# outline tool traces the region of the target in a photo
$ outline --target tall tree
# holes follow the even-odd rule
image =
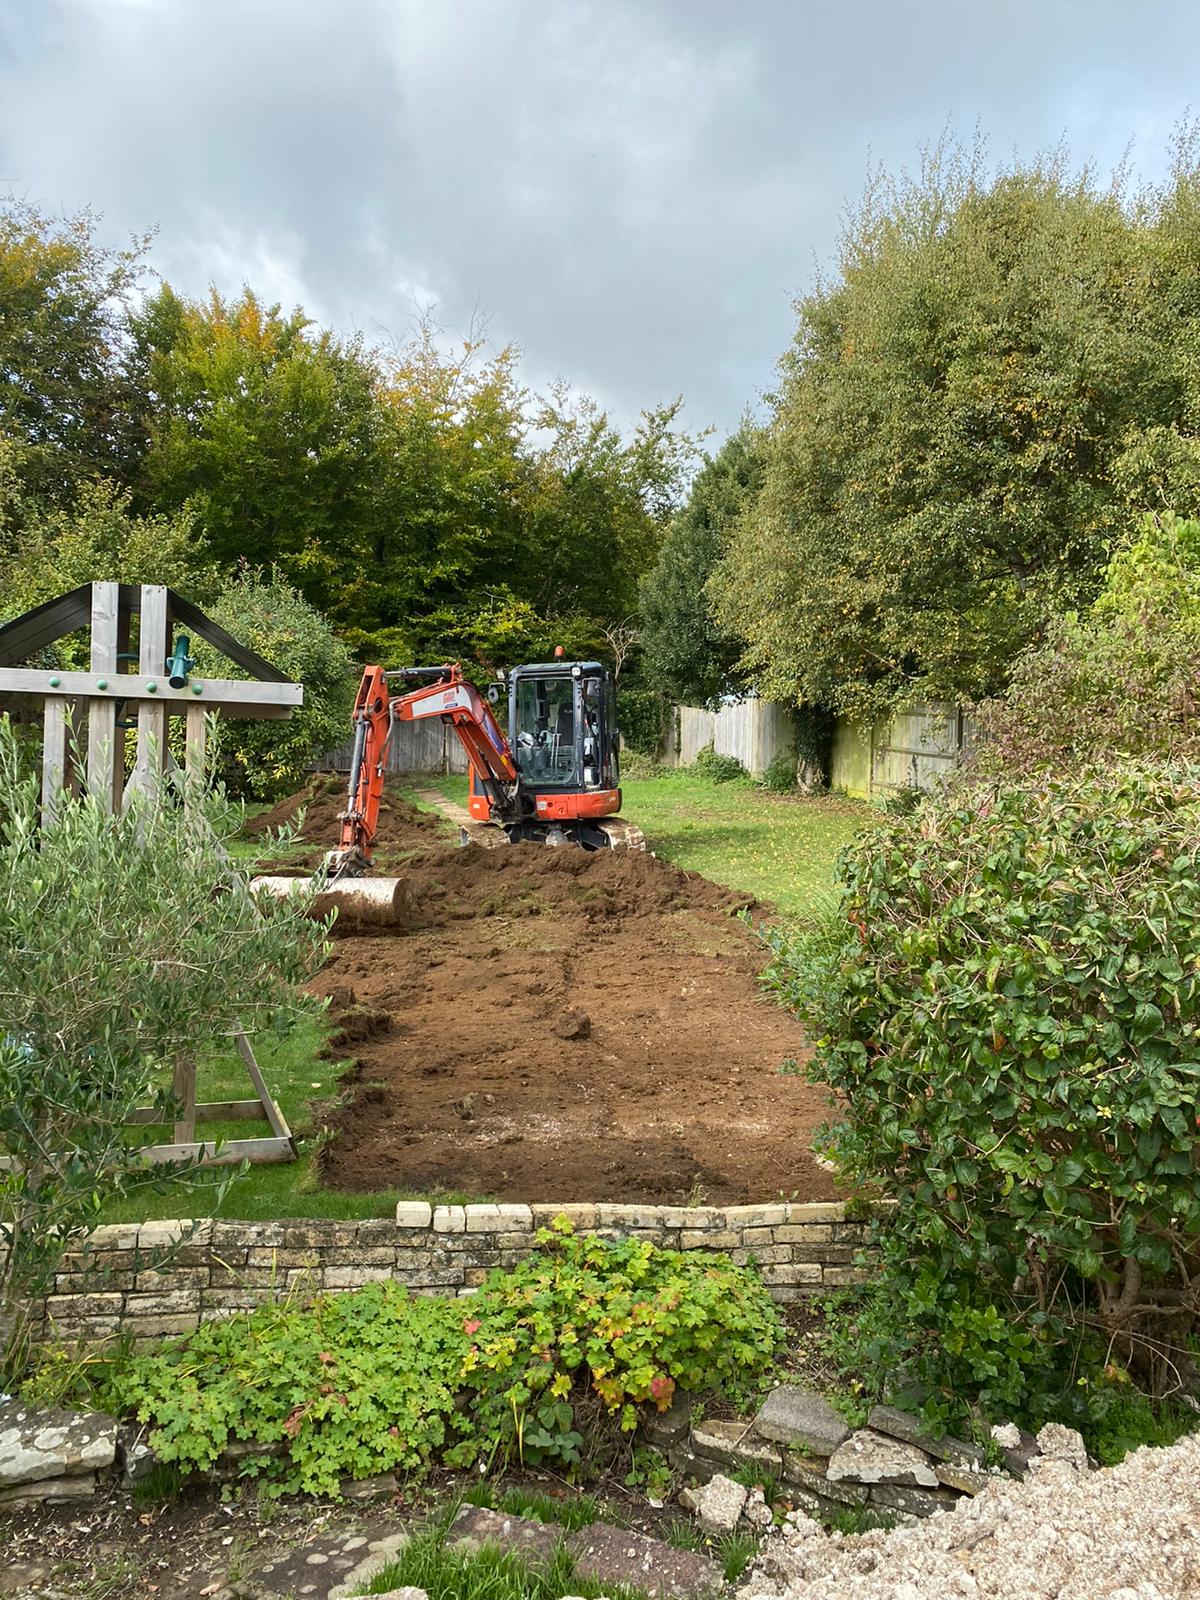
[[[741,642],[714,619],[705,586],[716,564],[724,557],[735,523],[762,486],[763,443],[760,431],[746,421],[696,475],[687,504],[673,517],[655,564],[642,584],[640,605],[643,623],[641,677],[673,700],[703,705],[742,685],[736,671]]]
[[[249,289],[233,302],[212,293],[205,303],[186,302],[166,285],[133,320],[134,353],[130,364],[146,394],[148,444],[140,486],[147,505],[166,513],[188,508],[215,562],[230,568],[243,558],[282,570],[318,606],[337,618],[348,604],[347,591],[365,570],[381,526],[383,455],[376,368],[358,344],[312,328],[303,314],[263,306]]]
[[[981,151],[934,150],[915,179],[876,179],[842,238],[839,280],[801,301],[795,344],[784,356],[761,496],[740,523],[711,585],[719,621],[746,641],[742,665],[772,697],[829,706],[864,719],[923,693],[978,696],[1001,685],[1009,663],[1048,614],[1084,604],[1096,593],[1113,540],[1127,527],[1155,477],[1168,473],[1179,511],[1196,510],[1197,347],[1200,238],[1195,148],[1186,137],[1177,151],[1175,178],[1161,193],[1128,200],[1088,172],[1072,175],[1062,154],[990,174]]]
[[[42,503],[67,503],[81,480],[100,473],[124,479],[132,470],[139,442],[135,418],[135,391],[122,367],[128,302],[138,280],[145,239],[122,251],[109,250],[96,239],[96,219],[86,212],[65,220],[52,220],[24,202],[0,201],[0,435],[21,446],[19,475],[25,492]]]

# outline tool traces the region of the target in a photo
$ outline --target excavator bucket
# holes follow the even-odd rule
[[[415,908],[414,896],[402,878],[347,877],[327,884],[316,894],[307,913],[320,921],[336,910],[335,930],[339,933],[368,933],[406,925],[411,921]],[[309,886],[310,880],[296,877],[262,876],[251,881],[251,890],[257,894],[283,899]]]

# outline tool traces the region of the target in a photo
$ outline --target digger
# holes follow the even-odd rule
[[[618,816],[621,800],[615,694],[607,669],[596,661],[568,662],[560,645],[552,662],[524,665],[497,674],[484,696],[457,663],[386,671],[378,666],[365,667],[353,714],[354,733],[346,807],[340,815],[341,841],[326,857],[328,879],[314,909],[322,912],[334,906],[349,919],[382,924],[401,918],[406,897],[402,880],[366,877],[371,868],[390,741],[396,724],[436,717],[453,728],[468,755],[470,822],[463,827],[461,843],[490,848],[525,841],[554,846],[572,844],[588,850],[646,849],[643,831]],[[295,880],[259,879],[255,886],[274,893],[290,892]],[[509,730],[506,737],[492,709],[507,690]]]

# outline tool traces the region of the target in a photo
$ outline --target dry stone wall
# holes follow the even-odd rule
[[[318,1220],[162,1222],[108,1226],[95,1231],[86,1250],[67,1257],[46,1305],[47,1332],[66,1339],[91,1339],[124,1331],[146,1340],[188,1332],[207,1320],[281,1298],[347,1290],[391,1278],[420,1293],[467,1295],[478,1288],[493,1268],[514,1266],[534,1248],[537,1231],[565,1216],[578,1232],[646,1239],[661,1247],[727,1254],[737,1264],[756,1262],[773,1298],[785,1303],[861,1281],[868,1224],[848,1218],[841,1204],[767,1204],[727,1208],[586,1204],[433,1206],[415,1201],[400,1203],[394,1218],[357,1221]],[[157,1256],[190,1233],[168,1268],[154,1266]]]

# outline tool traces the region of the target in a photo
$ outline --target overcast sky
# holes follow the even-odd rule
[[[1194,0],[541,0],[0,0],[0,187],[56,212],[94,207],[110,241],[158,225],[152,264],[184,293],[236,292],[244,282],[341,330],[403,337],[417,304],[434,304],[439,322],[457,334],[486,312],[491,341],[521,345],[530,383],[560,375],[596,394],[623,419],[682,390],[690,424],[727,430],[769,384],[793,325],[791,302],[833,258],[842,210],[861,190],[870,161],[909,167],[946,125],[969,140],[977,122],[996,154],[1029,153],[1065,137],[1074,154],[1111,168],[1132,138],[1134,166],[1145,176],[1161,175],[1169,131],[1197,95],[1200,16]]]

